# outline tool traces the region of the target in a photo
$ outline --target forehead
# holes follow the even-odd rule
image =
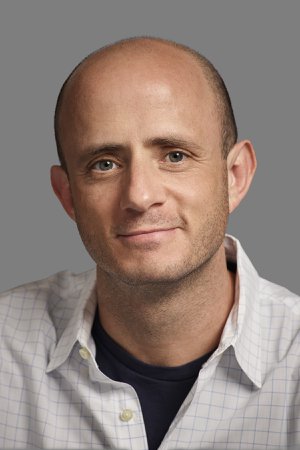
[[[212,124],[217,122],[214,94],[203,74],[202,69],[198,61],[193,57],[180,50],[164,45],[153,45],[147,47],[140,45],[134,48],[128,47],[92,55],[74,73],[66,86],[60,114],[61,141],[69,141],[70,134],[74,135],[74,129],[85,131],[94,126],[99,127],[99,120],[108,122],[121,120],[120,115],[140,113],[141,118],[156,109],[158,114],[164,109],[168,114],[170,119],[179,116],[183,118],[188,115],[199,118],[199,126],[207,121]]]

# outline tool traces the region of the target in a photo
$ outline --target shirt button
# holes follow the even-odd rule
[[[120,413],[120,417],[121,421],[125,422],[129,422],[133,417],[133,411],[129,409],[125,409]]]
[[[91,355],[89,351],[86,347],[82,347],[81,349],[80,347],[79,353],[82,358],[82,359],[87,360],[89,359]]]

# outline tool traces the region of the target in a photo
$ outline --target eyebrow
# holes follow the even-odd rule
[[[200,145],[190,140],[173,135],[169,135],[167,136],[149,138],[144,141],[144,146],[149,148],[153,147],[172,148],[186,149],[192,151],[202,154],[205,152],[204,148]],[[87,161],[95,157],[100,156],[107,153],[114,154],[120,153],[125,151],[129,149],[128,145],[113,143],[109,143],[98,144],[100,145],[95,144],[86,149],[86,150],[79,158],[79,164],[83,164]]]
[[[200,145],[190,140],[176,136],[175,136],[169,135],[171,136],[153,138],[147,139],[144,143],[146,147],[166,147],[175,148],[188,149],[192,151],[200,152],[204,152],[204,148]]]
[[[114,154],[118,153],[125,150],[128,147],[120,144],[108,143],[102,143],[104,144],[97,145],[93,145],[87,148],[86,151],[79,156],[79,164],[83,164],[93,158],[107,153]]]

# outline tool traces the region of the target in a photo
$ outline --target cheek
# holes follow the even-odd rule
[[[194,208],[201,205],[210,203],[212,199],[216,196],[219,189],[216,180],[210,179],[202,174],[196,174],[188,177],[179,179],[173,187],[173,192],[174,196],[180,201],[183,206],[185,205],[188,207]]]
[[[109,224],[112,216],[115,203],[115,199],[106,192],[103,192],[99,189],[79,189],[75,191],[73,200],[76,219],[79,222],[89,228],[97,225],[97,228],[105,226],[105,224]]]
[[[200,175],[190,178],[188,183],[181,185],[180,193],[178,192],[178,197],[184,210],[189,212],[190,217],[194,217],[194,220],[198,222],[205,219],[205,217],[212,216],[226,216],[228,213],[228,193],[226,173],[223,173],[221,177],[219,172],[218,176],[205,177]]]

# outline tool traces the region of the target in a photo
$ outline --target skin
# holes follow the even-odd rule
[[[107,333],[127,351],[146,363],[163,366],[177,366],[187,363],[216,348],[234,300],[234,275],[227,271],[223,241],[229,213],[235,209],[248,190],[256,168],[256,161],[253,147],[249,141],[238,142],[231,150],[226,161],[222,156],[219,119],[215,106],[214,95],[197,63],[182,51],[166,44],[141,40],[121,48],[117,46],[92,56],[81,65],[71,78],[67,87],[60,117],[60,136],[69,174],[58,165],[51,168],[52,186],[68,215],[76,222],[82,239],[88,251],[97,264],[97,288],[100,320]]]

